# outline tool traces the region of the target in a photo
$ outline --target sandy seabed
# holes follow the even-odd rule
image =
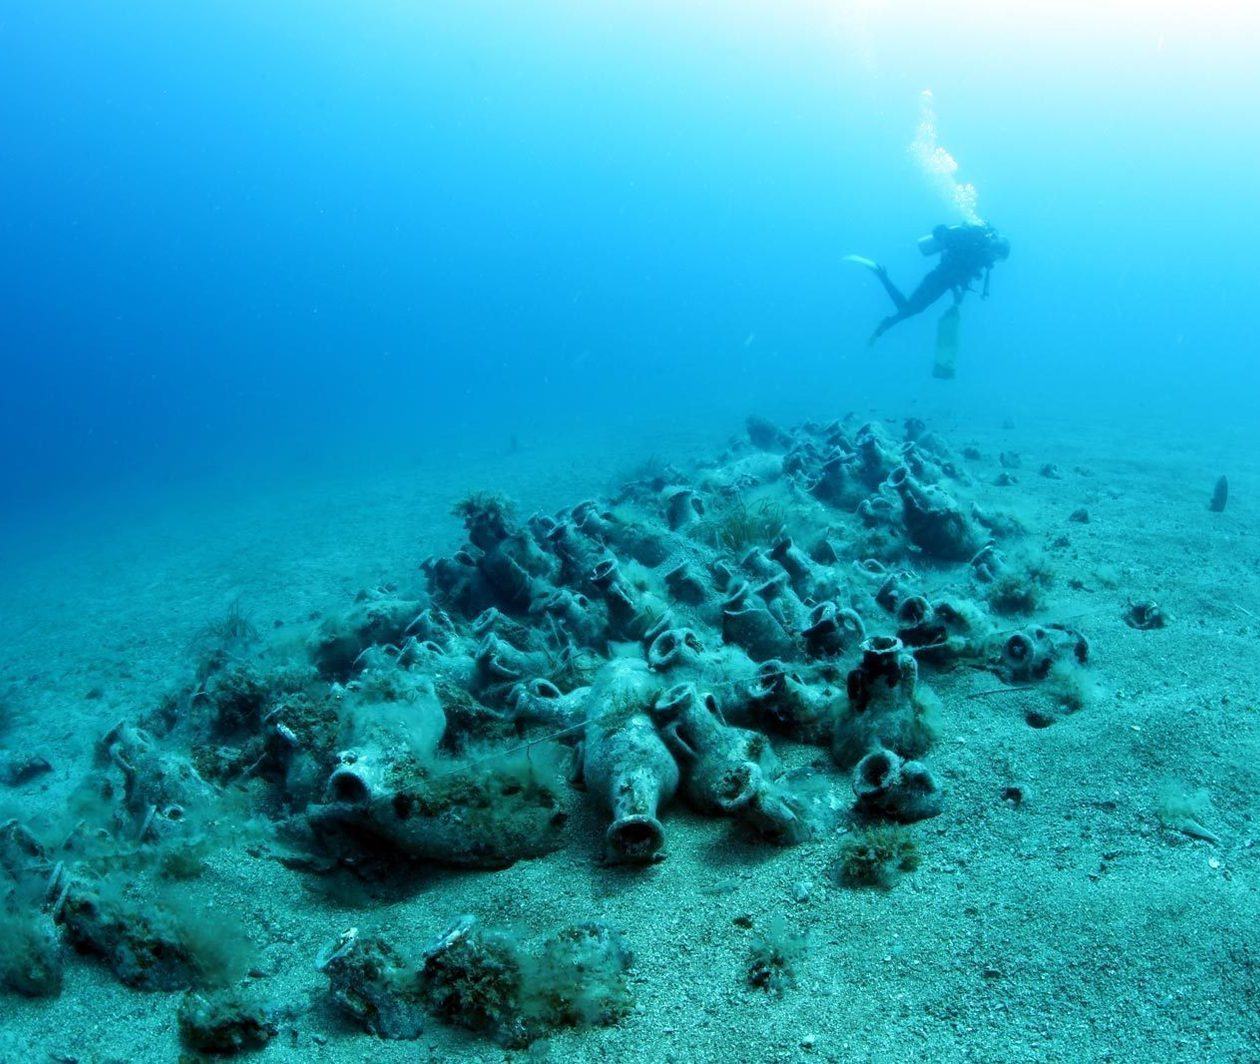
[[[246,919],[270,988],[295,1013],[258,1059],[342,1061],[533,1058],[668,1061],[1119,1061],[1260,1059],[1260,833],[1260,447],[1254,435],[1023,418],[1014,425],[929,418],[954,449],[975,446],[976,498],[1017,513],[1057,576],[1042,617],[1076,623],[1090,636],[1097,701],[1048,728],[1030,728],[1020,692],[989,696],[995,678],[968,669],[932,682],[945,703],[941,739],[929,759],[946,790],[945,813],[914,828],[923,864],[888,891],[845,889],[829,881],[835,838],[783,849],[744,842],[722,823],[671,811],[667,861],[643,870],[598,866],[599,812],[580,810],[566,849],[498,872],[434,872],[407,891],[358,902],[314,889],[309,877],[241,848],[214,853],[198,888]],[[421,558],[459,543],[451,502],[479,486],[511,493],[525,511],[555,509],[607,488],[613,475],[652,451],[673,461],[715,452],[738,423],[680,428],[676,422],[626,439],[524,439],[518,451],[473,446],[349,476],[190,489],[164,498],[133,499],[10,531],[0,609],[0,690],[16,715],[4,748],[45,755],[53,771],[0,794],[2,813],[34,821],[58,808],[90,768],[93,740],[119,719],[137,717],[185,679],[193,635],[238,600],[264,630],[341,610],[357,590],[412,573]],[[634,1012],[617,1026],[562,1033],[518,1053],[433,1021],[418,1042],[382,1042],[352,1027],[328,1004],[314,956],[347,926],[379,928],[401,943],[422,942],[463,912],[537,937],[563,923],[597,919],[622,929],[634,952]],[[56,1000],[1,999],[0,1061],[159,1061],[179,1058],[175,995],[126,989],[98,961],[72,957]],[[794,987],[777,997],[748,988],[747,957],[755,934],[778,913],[809,938]],[[1159,814],[1168,794],[1195,794],[1216,845],[1171,828]],[[1142,632],[1123,622],[1130,599],[1155,599],[1170,615],[1166,628]],[[1018,485],[993,487],[1001,450],[1023,454]],[[1224,514],[1208,513],[1206,502],[1217,473],[1228,472],[1233,495]],[[1063,479],[1039,477],[1041,464],[1056,463]],[[1090,522],[1068,521],[1082,507]]]

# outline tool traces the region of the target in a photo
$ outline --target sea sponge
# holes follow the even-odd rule
[[[883,890],[890,890],[904,873],[913,872],[919,865],[920,859],[917,847],[909,831],[900,825],[876,825],[863,828],[846,836],[842,841],[838,858],[832,867],[832,876],[838,884],[851,887],[870,887]]]

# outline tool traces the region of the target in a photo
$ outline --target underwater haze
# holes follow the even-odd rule
[[[137,0],[35,0],[0,7],[0,821],[0,1062],[484,1060],[1061,1064],[1260,1061],[1260,137],[1260,6],[1228,0]]]
[[[4,472],[9,500],[294,460],[365,460],[394,448],[434,446],[454,432],[527,437],[576,418],[633,421],[637,411],[743,410],[751,399],[797,413],[890,393],[961,401],[979,394],[1010,405],[1102,403],[1118,411],[1189,404],[1202,416],[1250,417],[1256,391],[1254,261],[1260,230],[1253,194],[1260,152],[1249,126],[1260,80],[1248,49],[1257,18],[1244,4],[1040,3],[633,3],[117,4],[104,9],[53,0],[5,12],[2,102],[4,448],[23,457]],[[931,327],[917,320],[867,352],[864,338],[885,307],[874,283],[840,260],[852,251],[880,258],[906,287],[923,268],[914,239],[959,215],[910,155],[924,88],[933,91],[941,141],[978,190],[981,214],[1012,239],[1013,257],[996,272],[991,303],[965,307],[965,369],[947,386],[922,379]]]

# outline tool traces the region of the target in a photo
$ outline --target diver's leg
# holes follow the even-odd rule
[[[847,255],[845,260],[869,269],[878,278],[897,309],[901,310],[906,304],[906,298],[898,288],[891,281],[885,268],[873,260],[857,255]]]
[[[907,299],[891,280],[885,268],[879,265],[874,272],[892,301],[898,312],[904,311],[907,306]]]
[[[928,273],[904,303],[904,309],[907,317],[921,313],[930,307],[954,286],[951,278],[938,268]]]
[[[868,346],[874,344],[884,333],[897,324],[906,319],[909,315],[904,312],[900,311],[881,320],[876,329],[868,340]]]
[[[889,329],[903,321],[924,311],[939,299],[951,286],[948,278],[937,269],[930,272],[920,283],[908,299],[901,297],[898,304],[899,291],[893,298],[898,305],[897,312],[881,321],[868,343],[872,344]],[[892,295],[897,290],[885,276],[881,278]]]

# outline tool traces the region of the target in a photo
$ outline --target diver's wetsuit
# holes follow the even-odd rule
[[[927,274],[908,298],[895,286],[882,266],[876,266],[874,271],[897,308],[895,313],[882,320],[871,338],[872,343],[891,327],[926,310],[947,292],[953,290],[955,304],[961,302],[964,293],[970,290],[971,282],[985,276],[985,295],[988,287],[988,272],[1001,256],[995,243],[997,235],[992,227],[980,225],[942,226],[935,227],[932,234],[941,255],[941,262]]]

